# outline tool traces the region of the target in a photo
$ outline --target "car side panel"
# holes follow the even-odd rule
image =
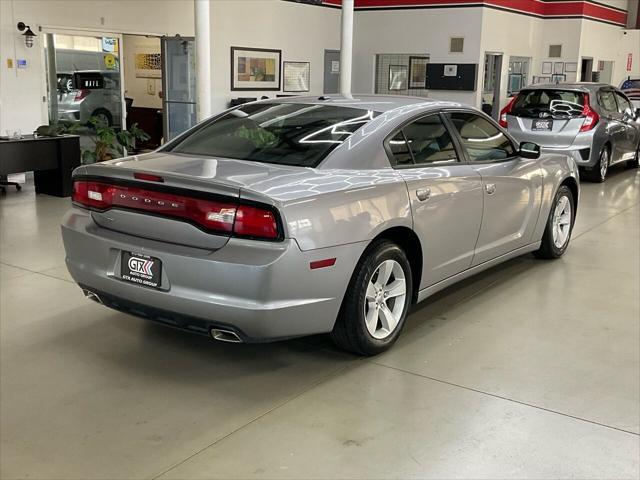
[[[400,175],[392,169],[387,169],[362,171],[348,170],[332,171],[330,176],[326,177],[326,183],[322,183],[320,178],[309,178],[308,183],[297,185],[301,189],[308,189],[308,193],[292,200],[283,200],[277,205],[282,214],[287,236],[296,240],[301,249],[305,251],[370,240],[387,229],[399,226],[413,228],[410,205],[405,183]],[[241,194],[243,198],[259,200],[255,193],[243,190]]]
[[[484,188],[484,209],[481,228],[472,265],[477,265],[524,246],[531,242],[532,235],[535,229],[542,198],[542,174],[538,160],[530,160],[522,158],[516,158],[511,160],[482,164],[474,164],[473,168],[481,175]]]
[[[553,199],[560,185],[570,177],[579,185],[579,178],[578,167],[571,158],[564,155],[556,155],[548,154],[542,156],[539,161],[542,174],[543,190],[542,194],[540,211],[534,232],[531,241],[540,242],[545,230]],[[573,200],[579,205],[579,198]],[[579,214],[579,207],[575,214]],[[576,217],[574,214],[574,222]]]

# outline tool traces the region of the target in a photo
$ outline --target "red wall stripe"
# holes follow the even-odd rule
[[[442,7],[483,6],[494,7],[537,16],[544,18],[563,17],[586,17],[626,26],[627,16],[626,12],[607,7],[603,5],[592,3],[588,0],[572,1],[510,0],[355,0],[355,9],[430,7]],[[333,6],[341,6],[341,0],[324,0],[325,4]]]

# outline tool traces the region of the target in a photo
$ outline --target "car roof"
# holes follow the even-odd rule
[[[605,83],[589,82],[576,82],[574,83],[549,83],[535,84],[527,86],[522,90],[552,89],[565,90],[573,90],[585,92],[591,91],[595,91],[603,87],[616,88],[611,85]]]
[[[410,106],[418,106],[439,108],[448,107],[467,107],[466,105],[455,102],[445,101],[422,97],[383,95],[353,95],[348,97],[336,94],[334,94],[319,96],[289,97],[279,97],[275,99],[266,99],[261,102],[268,103],[285,103],[329,105],[363,109],[382,113],[399,108]]]

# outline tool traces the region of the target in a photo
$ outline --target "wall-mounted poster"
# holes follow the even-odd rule
[[[138,78],[155,78],[157,79],[162,78],[161,55],[160,51],[156,48],[149,46],[140,46],[142,45],[136,47],[135,54],[135,76]]]
[[[250,90],[275,91],[280,90],[280,80],[281,50],[237,47],[231,47],[231,90]]]
[[[409,89],[426,89],[426,76],[428,60],[428,57],[415,57],[413,56],[409,58]]]
[[[545,75],[551,75],[552,73],[552,62],[542,62],[542,74]]]
[[[396,91],[399,90],[407,90],[408,70],[407,65],[389,65],[389,85],[388,89]]]
[[[283,92],[308,92],[310,89],[310,62],[293,62],[285,61],[283,64]]]
[[[555,62],[554,65],[554,72],[553,70],[554,75],[564,74],[564,63],[562,62]]]
[[[575,62],[569,62],[565,63],[565,72],[568,73],[576,73],[577,71],[577,63]]]

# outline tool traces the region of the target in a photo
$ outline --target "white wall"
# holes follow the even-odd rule
[[[230,46],[282,49],[282,61],[296,61],[311,62],[310,95],[320,95],[323,91],[324,49],[340,49],[340,10],[313,6],[275,0],[217,0],[211,3],[212,61],[213,82],[212,101],[212,112],[216,113],[226,108],[228,101],[236,97],[260,97],[264,95],[271,97],[284,92],[266,91],[231,91],[231,81]]]
[[[592,57],[595,71],[600,60],[613,61],[614,65],[612,79],[612,83],[617,86],[625,78],[629,75],[640,76],[640,30],[627,30],[596,22],[584,21],[581,36],[580,49],[579,53],[581,57]],[[631,73],[626,72],[627,56],[630,52],[633,56],[632,69]]]
[[[542,62],[579,62],[578,53],[580,41],[581,19],[542,19],[490,9],[485,9],[482,21],[481,60],[481,69],[484,70],[484,52],[492,52],[503,53],[501,93],[501,109],[507,102],[507,85],[509,57],[514,56],[530,57],[530,64],[528,81],[531,82],[533,77],[542,75]],[[549,45],[562,45],[562,58],[548,58]],[[575,81],[575,74],[568,74],[567,81]],[[478,88],[483,88],[481,83]]]
[[[139,48],[145,49],[144,53],[160,53],[161,47],[159,37],[149,37],[137,35],[125,35],[122,42],[124,71],[124,80],[125,96],[134,99],[133,106],[160,109],[162,108],[162,100],[160,96],[160,92],[162,88],[162,79],[142,78],[136,77],[135,66],[135,56]],[[150,85],[153,93],[148,92]]]
[[[43,99],[46,94],[43,36],[38,27],[56,27],[115,33],[140,33],[193,35],[193,2],[188,0],[139,1],[56,0],[0,0],[0,133],[7,129],[20,129],[24,132],[31,132],[40,125],[48,122],[47,106]],[[26,22],[37,33],[36,42],[32,49],[27,49],[16,25],[20,21]],[[27,59],[28,65],[26,69],[7,68],[7,58]]]
[[[445,9],[378,11],[357,11],[354,20],[353,89],[354,93],[373,93],[374,86],[375,55],[379,53],[422,53],[429,54],[431,63],[453,62],[458,63],[478,63],[480,54],[480,36],[482,8]],[[432,98],[444,99],[468,103],[478,105],[480,92],[437,91],[433,90],[427,94]],[[449,54],[449,42],[452,35],[465,37],[464,53]]]

